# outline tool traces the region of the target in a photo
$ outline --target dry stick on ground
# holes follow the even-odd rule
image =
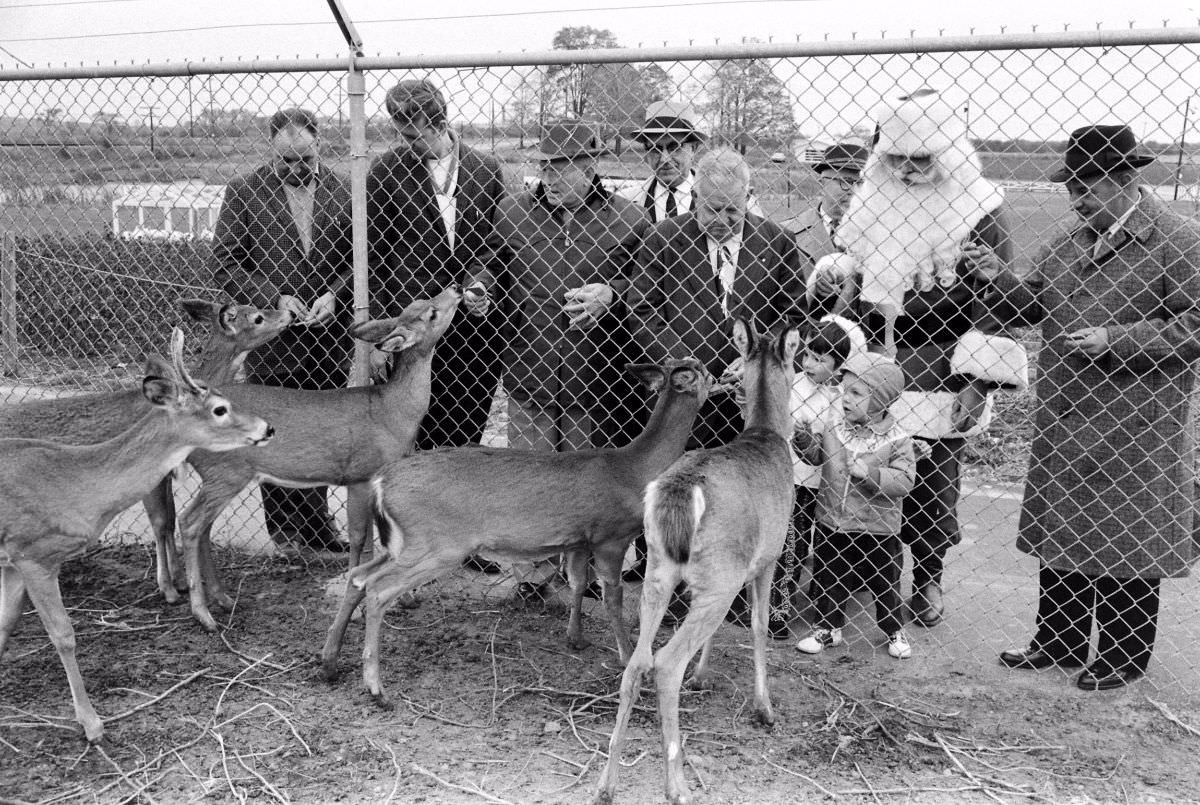
[[[313,752],[307,743],[303,739],[293,723],[276,708],[271,704],[264,702],[260,702],[255,704],[243,711],[220,722],[210,725],[214,730],[225,726],[243,717],[260,708],[268,709],[276,715],[278,719],[286,723],[292,734],[295,738],[305,750],[307,755],[312,756]]]
[[[403,770],[390,744],[385,744],[382,748],[372,739],[368,739],[368,743],[377,749],[381,748],[386,750],[396,771],[393,783],[392,788],[384,802],[384,805],[391,803],[396,796],[398,792]]]
[[[959,771],[973,783],[981,786],[982,793],[999,803],[1004,803],[995,792],[992,787],[1006,788],[1008,793],[1034,798],[1041,798],[1040,795],[1026,790],[1022,787],[1000,779],[976,775],[966,768],[956,756],[955,751],[944,739],[939,733],[934,733],[934,738],[941,747],[945,754]]]
[[[122,781],[126,783],[139,794],[141,794],[141,787],[133,781],[123,769],[108,754],[101,745],[96,744],[96,749],[99,753],[116,771]]]
[[[871,795],[874,801],[878,803],[882,802],[871,783],[861,768],[859,763],[854,761],[854,766],[859,776],[863,781]]]
[[[818,782],[812,778],[804,774],[792,770],[773,762],[764,753],[761,758],[770,766],[791,776],[793,776],[806,782],[819,790],[826,796],[832,799],[838,799],[838,794],[823,786]]]
[[[220,763],[225,775],[225,780],[233,797],[239,802],[244,804],[246,800],[246,794],[236,786],[230,773],[227,754],[223,736],[214,730],[210,730],[218,745],[220,750]]]
[[[234,756],[243,769],[260,781],[262,786],[263,790],[269,794],[280,803],[288,803],[291,801],[271,783],[267,780],[259,773],[248,765],[241,754],[235,752]]]
[[[416,772],[432,779],[444,787],[481,797],[487,801],[501,805],[515,805],[509,801],[495,796],[483,790],[477,786],[465,786],[447,781],[417,764],[411,764],[411,768]]]
[[[234,648],[227,638],[223,631],[220,635],[222,641],[229,651],[239,658],[249,663],[260,664],[278,671],[286,671],[296,667],[296,662],[289,666],[283,666],[278,664],[267,662],[266,657],[272,656],[268,654],[261,658],[256,658],[246,654]]]
[[[186,686],[196,679],[208,673],[211,669],[209,666],[194,673],[172,686],[162,693],[123,712],[103,719],[106,724],[113,723],[154,705],[181,688]]]
[[[1193,727],[1185,723],[1174,714],[1166,705],[1156,701],[1146,695],[1146,700],[1160,711],[1163,716],[1189,733],[1196,736],[1200,737],[1200,731]]]

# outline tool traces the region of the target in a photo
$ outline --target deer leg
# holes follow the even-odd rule
[[[684,777],[682,744],[680,736],[678,709],[680,692],[688,662],[710,639],[722,622],[737,588],[731,590],[695,591],[688,615],[671,640],[659,650],[654,661],[659,713],[662,725],[664,759],[666,767],[666,795],[669,802],[679,805],[689,802],[689,794]]]
[[[646,672],[654,668],[652,645],[678,579],[678,569],[658,574],[659,561],[652,551],[648,554],[645,581],[642,590],[640,608],[640,628],[637,644],[628,659],[622,678],[619,707],[609,747],[608,758],[592,805],[610,805],[614,797],[620,766],[620,756],[630,715],[640,695],[642,680]],[[606,584],[605,593],[607,601],[608,588]],[[621,569],[618,560],[617,573]]]
[[[211,565],[208,543],[208,535],[216,518],[229,502],[251,479],[240,474],[236,476],[223,473],[221,477],[204,478],[201,486],[191,504],[180,517],[180,529],[183,537],[185,562],[187,569],[190,607],[194,618],[209,632],[217,632],[217,624],[208,607],[205,583],[205,560]]]
[[[348,577],[343,598],[335,617],[329,628],[322,651],[322,676],[328,683],[337,680],[337,661],[347,628],[354,612],[362,602],[366,594],[364,588],[357,585]]]
[[[398,596],[434,579],[447,570],[456,567],[468,553],[452,548],[448,550],[431,549],[412,558],[402,557],[412,563],[404,565],[393,562],[369,578],[366,582],[364,611],[365,628],[363,650],[363,683],[379,707],[390,710],[393,706],[383,690],[380,680],[379,661],[380,636],[383,617],[390,606]]]
[[[176,515],[170,476],[169,474],[149,493],[143,498],[142,502],[155,537],[156,557],[156,575],[157,585],[165,601],[170,604],[177,604],[181,600],[174,580],[181,574],[183,566],[175,539],[175,529]]]
[[[12,566],[0,566],[0,658],[2,658],[7,641],[13,632],[22,612],[22,607],[25,596],[25,585],[20,573]]]
[[[369,558],[373,553],[373,529],[371,505],[371,492],[369,484],[352,484],[347,487],[347,515],[348,535],[350,550],[349,567],[353,568],[358,566],[364,554]]]
[[[590,555],[588,550],[577,550],[567,553],[567,574],[571,598],[567,636],[567,646],[575,650],[584,650],[592,644],[582,634],[582,603],[585,589],[588,583],[588,564]]]
[[[616,640],[621,662],[627,664],[633,651],[623,613],[623,586],[621,576],[621,569],[627,542],[618,541],[596,547],[593,556],[597,575],[602,585],[603,599],[607,615]]]
[[[26,592],[33,603],[59,656],[67,675],[73,702],[76,720],[80,723],[89,742],[98,742],[103,736],[103,723],[94,708],[86,692],[83,679],[76,660],[76,643],[75,634],[61,597],[58,580],[58,567],[47,568],[31,561],[21,561],[17,568],[25,582]]]
[[[234,600],[225,591],[213,557],[210,525],[201,533],[199,541],[199,551],[200,565],[206,597],[209,601],[214,603],[226,611],[231,611],[234,607]]]
[[[755,686],[754,703],[757,716],[766,725],[772,725],[775,720],[768,685],[766,667],[766,640],[770,593],[773,579],[774,563],[770,563],[750,583],[751,595],[753,651],[755,674]]]

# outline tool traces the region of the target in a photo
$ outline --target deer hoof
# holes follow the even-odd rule
[[[760,726],[770,729],[775,724],[775,716],[773,711],[770,707],[764,708],[757,709],[753,712],[752,720]]]
[[[569,637],[567,641],[567,645],[570,649],[578,651],[586,650],[591,647],[592,643],[581,635],[577,637]]]
[[[698,676],[694,675],[686,681],[686,685],[688,689],[697,691],[706,690],[711,690],[713,686],[711,679],[706,676]]]
[[[379,709],[389,712],[393,711],[395,707],[394,703],[381,691],[380,692],[371,694],[373,701]]]

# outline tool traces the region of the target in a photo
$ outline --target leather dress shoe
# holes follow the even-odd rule
[[[1076,680],[1076,686],[1085,691],[1102,691],[1122,688],[1144,676],[1144,672],[1134,667],[1128,666],[1118,669],[1114,669],[1101,662],[1095,662],[1081,673]]]
[[[1083,662],[1070,658],[1058,658],[1038,648],[1028,647],[1029,648],[1004,650],[999,656],[1001,663],[1013,669],[1038,670],[1053,666],[1064,668],[1077,668],[1083,666]]]

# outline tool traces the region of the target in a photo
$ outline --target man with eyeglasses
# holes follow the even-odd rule
[[[245,358],[246,379],[251,382],[289,388],[320,390],[345,386],[349,359],[344,317],[336,316],[336,295],[352,271],[351,207],[349,179],[320,165],[319,124],[314,112],[291,107],[272,114],[268,126],[271,162],[228,183],[215,232],[213,251],[216,262],[215,282],[237,302],[291,312],[294,326]],[[341,552],[347,549],[328,509],[325,488],[293,489],[262,482],[261,487],[264,514],[269,535],[277,546]]]
[[[797,245],[815,261],[829,254],[845,250],[836,239],[835,234],[855,190],[861,184],[861,174],[869,154],[868,148],[855,143],[838,143],[827,148],[813,168],[820,180],[820,194],[817,206],[806,211],[784,224],[796,234]],[[834,299],[826,296],[821,302],[827,307]],[[810,310],[814,316],[828,311],[821,309]]]

